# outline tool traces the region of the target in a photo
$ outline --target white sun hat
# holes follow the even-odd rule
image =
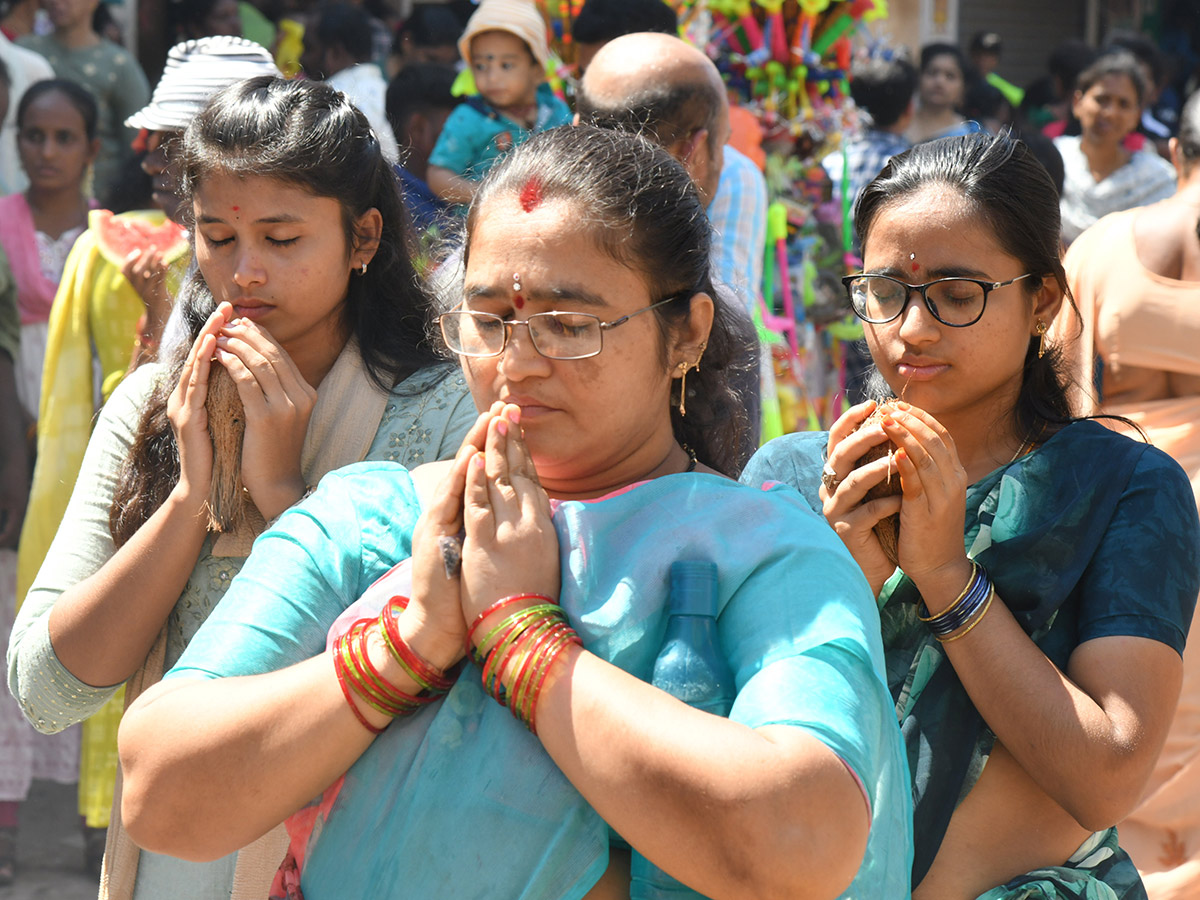
[[[150,103],[125,121],[125,126],[151,131],[174,132],[183,130],[216,92],[240,81],[260,75],[282,76],[268,51],[257,43],[236,36],[214,36],[179,43],[170,49],[163,74],[154,90]]]

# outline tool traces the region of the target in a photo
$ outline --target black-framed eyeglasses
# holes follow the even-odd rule
[[[456,354],[472,358],[486,358],[500,356],[506,348],[513,326],[526,326],[534,350],[545,358],[560,360],[574,360],[594,357],[602,351],[604,332],[620,326],[633,317],[679,299],[677,294],[611,321],[603,321],[597,316],[587,313],[551,311],[533,314],[524,319],[504,319],[496,314],[458,309],[439,315],[439,324],[446,346]]]
[[[988,294],[994,290],[1037,275],[1029,273],[1007,281],[996,282],[960,277],[948,277],[917,285],[912,285],[887,275],[865,273],[845,276],[841,279],[855,314],[861,319],[872,324],[885,324],[901,316],[914,292],[919,292],[926,307],[939,322],[952,327],[967,327],[979,321],[985,311]]]

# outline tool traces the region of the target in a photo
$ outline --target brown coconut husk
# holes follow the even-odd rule
[[[885,555],[894,565],[898,565],[899,512],[889,516],[877,523],[873,528]],[[869,490],[864,498],[868,501],[899,494],[902,489],[899,475],[889,473],[887,477]],[[887,440],[870,448],[854,465],[858,468],[882,458],[894,454],[898,448],[893,441]],[[878,404],[876,409],[859,427],[877,424],[891,409],[891,404],[896,403],[896,398],[890,398]]]
[[[209,432],[212,441],[213,465],[208,506],[210,531],[222,533],[235,531],[246,522],[248,499],[241,477],[243,440],[245,431],[245,413],[235,382],[225,367],[215,362],[210,369],[206,406]]]

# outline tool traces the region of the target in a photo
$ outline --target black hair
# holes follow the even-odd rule
[[[1134,88],[1139,106],[1145,102],[1147,87],[1143,73],[1136,57],[1130,52],[1123,50],[1116,50],[1102,54],[1078,75],[1074,88],[1079,94],[1084,94],[1105,78],[1111,76],[1124,76],[1130,80]]]
[[[421,47],[455,46],[464,29],[465,25],[451,9],[440,3],[416,3],[409,16],[396,32],[393,44],[393,52],[398,51],[405,37],[414,45]]]
[[[1149,68],[1154,82],[1150,87],[1162,84],[1167,73],[1167,64],[1163,55],[1151,40],[1140,34],[1122,34],[1111,37],[1108,46],[1102,50],[1102,54],[1119,50],[1123,50],[1133,54],[1135,58]]]
[[[39,81],[30,86],[21,97],[17,109],[16,121],[19,129],[23,122],[29,107],[42,96],[53,93],[61,94],[76,110],[83,120],[86,137],[90,141],[96,138],[98,123],[98,107],[94,95],[80,84],[72,80],[55,78]]]
[[[405,239],[407,225],[398,184],[364,115],[339,92],[321,82],[258,76],[220,90],[191,122],[183,135],[181,195],[189,215],[196,187],[213,174],[271,178],[338,201],[348,254],[356,242],[354,222],[373,207],[381,214],[383,225],[379,245],[366,273],[349,277],[344,310],[347,328],[356,340],[367,372],[380,387],[389,389],[409,373],[438,360],[426,338],[425,325],[429,309],[407,254]],[[165,363],[167,372],[149,401],[112,505],[110,524],[118,545],[129,538],[164,500],[180,474],[178,456],[166,411],[166,399],[178,381],[188,351],[216,303],[202,273],[194,264],[176,302],[188,338]]]
[[[734,335],[731,312],[715,291],[710,272],[711,233],[704,206],[685,168],[661,147],[637,135],[583,125],[539,133],[504,157],[484,178],[472,202],[465,223],[464,265],[469,258],[471,236],[482,212],[493,197],[518,194],[534,179],[545,201],[563,201],[588,224],[599,248],[613,259],[637,272],[646,282],[651,298],[676,300],[652,311],[665,337],[687,318],[693,294],[705,293],[714,299],[714,319],[700,370],[693,370],[687,380],[687,416],[681,416],[674,402],[670,413],[676,440],[692,449],[700,461],[730,476],[740,472],[748,422],[744,406],[731,386],[731,377],[749,356],[749,349]],[[662,365],[670,366],[664,351]]]
[[[969,65],[961,50],[954,44],[938,42],[928,44],[921,48],[919,70],[923,73],[936,58],[942,56],[951,56],[955,61],[965,82],[970,71]]]
[[[582,83],[576,98],[576,110],[581,122],[603,128],[650,135],[661,146],[668,147],[702,129],[708,129],[709,151],[715,150],[716,122],[726,100],[722,92],[708,79],[695,78],[667,83],[660,80],[652,81],[632,96],[625,98],[615,107],[603,107],[586,90],[586,80]]]
[[[1193,92],[1184,104],[1180,116],[1179,130],[1177,135],[1178,151],[1182,158],[1182,167],[1185,175],[1190,173],[1200,158],[1200,89]]]
[[[1066,300],[1074,307],[1060,255],[1060,211],[1058,195],[1046,170],[1024,143],[1004,131],[995,136],[980,133],[929,141],[892,157],[878,176],[861,191],[854,214],[857,234],[865,250],[872,224],[883,210],[933,184],[954,189],[991,229],[1001,250],[1020,261],[1024,271],[1039,276],[1019,282],[1030,297],[1041,287],[1045,278],[1054,280]],[[1057,347],[1047,343],[1044,356],[1038,357],[1039,339],[1031,338],[1025,356],[1022,383],[1014,411],[1018,432],[1024,440],[1040,440],[1074,419],[1068,397],[1068,378]]]
[[[372,34],[370,18],[363,9],[343,3],[338,3],[322,7],[313,30],[322,47],[341,47],[354,59],[359,62],[370,60],[372,56]]]
[[[457,76],[453,69],[446,66],[429,63],[421,64],[413,63],[405,66],[389,83],[386,94],[386,113],[397,139],[402,140],[408,131],[408,120],[414,113],[438,110],[452,110],[461,102],[461,98],[454,96],[451,91]]]
[[[645,32],[652,32],[678,35],[678,24],[675,10],[660,0],[586,0],[572,25],[571,36],[576,43],[603,43],[627,34]]]
[[[875,57],[856,63],[851,69],[850,90],[855,104],[869,113],[876,128],[886,128],[895,124],[910,106],[918,81],[918,74],[912,63],[903,57],[894,56],[890,59]]]
[[[207,21],[215,10],[220,0],[171,0],[167,5],[167,21],[169,32],[178,36],[182,39],[197,39],[201,37],[210,36]]]
[[[1058,79],[1065,94],[1069,98],[1081,72],[1088,68],[1098,56],[1098,52],[1084,41],[1077,39],[1069,39],[1055,46],[1047,59],[1047,69],[1052,76]]]
[[[1002,54],[1003,44],[1000,35],[994,32],[983,31],[974,34],[969,43],[969,52],[973,54],[986,53],[998,56]]]
[[[981,122],[986,119],[1002,118],[1006,121],[1011,120],[1012,115],[1011,104],[1000,90],[982,78],[978,78],[969,82],[964,93],[963,112],[965,118]],[[1005,117],[1005,107],[1008,107],[1008,115]]]
[[[1045,168],[1060,197],[1062,192],[1065,180],[1065,165],[1061,154],[1052,139],[1035,129],[1014,131],[1012,135],[1022,141],[1033,155]]]

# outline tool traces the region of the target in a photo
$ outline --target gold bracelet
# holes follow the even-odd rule
[[[995,597],[994,587],[990,592],[987,600],[975,618],[970,621],[962,630],[948,637],[943,638],[939,636],[935,635],[936,639],[941,643],[948,643],[959,639],[971,631],[984,617],[988,611],[992,602]]]

